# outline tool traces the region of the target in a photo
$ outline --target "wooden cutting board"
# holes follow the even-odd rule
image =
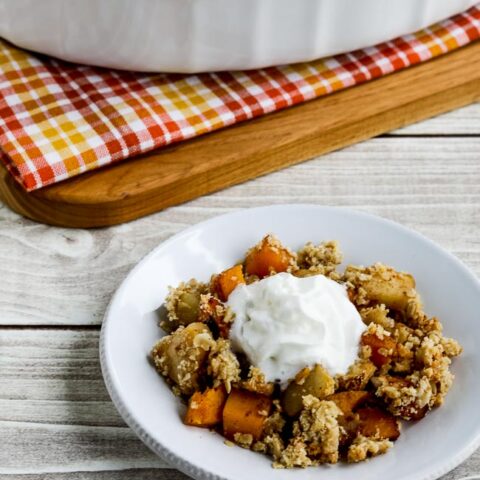
[[[126,161],[94,171],[46,188],[29,193],[24,191],[2,165],[0,171],[0,199],[13,210],[36,221],[53,225],[83,228],[106,226],[126,222],[197,197],[386,132],[480,100],[480,41],[428,62],[364,84],[275,113],[184,142]]]

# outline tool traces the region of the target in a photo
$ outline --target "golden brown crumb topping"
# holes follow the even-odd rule
[[[337,419],[342,413],[335,403],[331,401],[320,400],[312,395],[303,396],[304,407],[299,418],[293,425],[293,437],[274,465],[279,468],[304,467],[317,463],[337,463],[339,454],[338,452],[340,436],[340,428]]]
[[[274,388],[274,384],[270,382],[266,382],[265,377],[262,371],[257,367],[250,366],[247,379],[240,382],[240,386],[246,390],[269,396],[273,394]]]
[[[394,445],[391,441],[384,439],[378,439],[366,437],[360,434],[359,434],[350,446],[348,450],[347,458],[348,462],[353,463],[359,462],[371,457],[386,453]]]
[[[250,434],[239,433],[235,433],[234,436],[234,442],[238,445],[243,448],[249,449],[252,445],[253,441],[253,436]]]
[[[240,368],[238,360],[232,351],[230,346],[230,342],[231,341],[219,338],[215,343],[210,350],[208,361],[208,366],[207,373],[214,379],[213,382],[214,386],[218,386],[223,383],[228,393],[231,391],[232,384],[236,384],[240,379]]]
[[[388,331],[392,331],[395,326],[395,321],[388,316],[389,311],[384,304],[379,304],[372,307],[368,307],[360,309],[359,312],[363,320],[366,325],[370,325],[372,323],[379,325]]]
[[[340,277],[336,269],[339,264],[341,264],[343,256],[337,241],[328,241],[315,246],[312,242],[308,242],[302,249],[298,251],[297,258],[297,262],[300,272],[295,274],[302,276],[306,276],[310,274],[321,274],[329,277],[333,279],[339,279]]]
[[[364,390],[374,374],[376,370],[376,366],[369,360],[360,359],[350,366],[346,374],[342,375],[338,375],[335,379],[337,384],[337,390],[352,390],[357,391]]]

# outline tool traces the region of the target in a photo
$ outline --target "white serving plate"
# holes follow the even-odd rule
[[[0,0],[0,36],[22,47],[74,62],[139,71],[192,72],[256,68],[310,60],[372,45],[418,30],[466,9],[479,0],[78,0]]]
[[[457,259],[424,237],[393,222],[355,211],[308,205],[289,205],[243,210],[203,222],[174,236],[156,248],[132,270],[115,294],[106,313],[101,333],[100,352],[103,375],[113,401],[125,421],[150,448],[178,469],[199,480],[274,480],[315,480],[327,475],[329,480],[366,480],[377,479],[400,480],[433,480],[450,470],[468,457],[480,444],[480,417],[477,412],[480,395],[480,284],[474,275]],[[193,277],[207,281],[211,274],[232,265],[267,232],[275,233],[289,247],[298,248],[307,241],[338,240],[345,255],[345,263],[368,264],[380,261],[413,274],[429,314],[438,316],[444,324],[445,334],[459,340],[465,349],[463,355],[454,361],[453,369],[456,379],[444,405],[431,413],[419,423],[405,426],[401,436],[389,453],[360,464],[317,467],[303,470],[274,470],[265,456],[236,447],[226,447],[221,436],[204,429],[184,426],[181,420],[184,408],[146,359],[151,347],[162,334],[157,324],[157,312],[167,292],[167,287]]]

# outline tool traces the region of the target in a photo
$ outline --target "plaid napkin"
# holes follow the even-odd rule
[[[55,183],[96,168],[243,121],[272,112],[373,79],[427,60],[472,42],[480,37],[480,3],[468,11],[421,31],[369,48],[312,62],[251,71],[214,73],[196,75],[140,74],[74,65],[31,54],[0,40],[0,157],[14,177],[29,191]]]

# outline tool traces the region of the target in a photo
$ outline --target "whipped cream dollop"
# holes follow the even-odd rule
[[[287,273],[280,273],[248,285],[239,285],[229,296],[228,304],[236,315],[230,333],[230,337],[234,350],[244,352],[251,364],[261,369],[267,381],[280,381],[283,387],[304,367],[320,364],[332,375],[345,373],[358,357],[360,337],[366,328],[355,306],[350,302],[345,287],[322,275],[299,278]]]

